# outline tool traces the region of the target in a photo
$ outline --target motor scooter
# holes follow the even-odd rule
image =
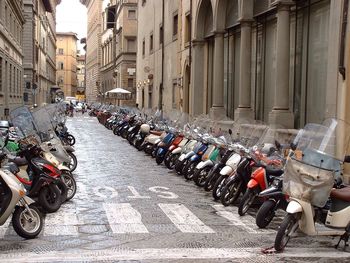
[[[317,236],[340,236],[336,249],[342,240],[347,245],[350,234],[350,187],[348,186],[338,189],[334,188],[334,182],[341,178],[342,168],[343,163],[350,163],[350,156],[345,156],[345,153],[350,153],[349,134],[344,134],[341,138],[342,150],[339,149],[335,150],[335,144],[341,135],[340,131],[348,130],[350,126],[342,121],[334,119],[330,119],[323,124],[307,124],[303,129],[298,132],[294,143],[302,154],[299,156],[295,155],[288,159],[285,168],[283,184],[283,192],[289,196],[289,201],[286,211],[287,213],[278,230],[276,235],[274,247],[276,251],[282,251],[286,246],[296,230],[298,229],[306,235]],[[319,227],[316,222],[323,224],[326,229]],[[330,198],[331,204],[328,210],[327,204]]]

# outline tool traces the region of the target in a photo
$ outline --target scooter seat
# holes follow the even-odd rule
[[[284,170],[280,169],[276,169],[266,168],[266,174],[273,176],[281,176],[284,172]]]
[[[338,189],[334,189],[332,190],[330,195],[332,199],[333,198],[338,199],[346,202],[350,202],[350,187],[343,187],[345,188]]]
[[[151,134],[159,136],[163,133],[160,131],[150,131],[150,135]]]
[[[27,160],[25,158],[17,157],[16,158],[10,159],[9,158],[9,162],[12,162],[19,166],[22,166],[27,165]]]

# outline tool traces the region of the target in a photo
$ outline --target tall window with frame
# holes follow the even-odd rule
[[[153,36],[153,32],[151,32],[150,37],[150,53],[152,53],[154,48],[153,49],[154,43]]]
[[[294,105],[295,126],[298,128],[309,122],[321,123],[326,118],[328,114],[332,115],[336,113],[334,106],[336,103],[336,92],[331,91],[327,93],[327,75],[329,35],[330,0],[310,0],[308,1],[300,2],[297,6],[295,14],[295,43],[293,44],[295,52],[294,57]]]
[[[163,29],[163,25],[161,24],[159,28],[159,44],[162,45],[163,44],[164,34]]]
[[[226,112],[227,116],[233,119],[235,110],[238,106],[239,87],[240,67],[240,44],[241,40],[239,27],[234,27],[229,29],[227,34],[225,34],[224,41],[224,92],[225,104]]]
[[[255,56],[253,63],[254,71],[254,81],[253,83],[255,92],[251,93],[255,95],[254,99],[255,117],[256,119],[268,122],[269,114],[272,110],[274,101],[274,92],[276,84],[276,43],[277,23],[276,14],[267,14],[262,16],[258,17],[253,32],[254,45],[253,46],[253,53]]]
[[[0,57],[0,92],[4,91],[3,90],[3,63],[2,65],[3,61],[3,59],[4,58]]]
[[[145,56],[145,39],[143,39],[142,46],[142,55]]]
[[[177,39],[178,31],[178,15],[176,11],[173,16],[173,40]]]

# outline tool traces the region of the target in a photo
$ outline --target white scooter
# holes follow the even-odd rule
[[[282,251],[285,247],[293,234],[298,229],[306,235],[317,236],[340,236],[340,240],[336,246],[336,249],[342,240],[347,243],[350,233],[350,186],[338,189],[333,188],[337,177],[340,178],[341,166],[343,162],[350,163],[350,156],[346,156],[342,153],[335,154],[335,143],[337,140],[336,134],[340,134],[338,121],[333,119],[330,125],[307,124],[304,129],[299,131],[295,141],[297,146],[297,151],[302,152],[299,156],[295,155],[287,160],[284,176],[283,187],[285,194],[289,195],[289,203],[286,210],[287,214],[280,226],[277,233],[274,246],[276,251]],[[344,145],[348,145],[349,140],[343,140]],[[325,226],[321,226],[315,223],[320,223]],[[348,152],[349,148],[344,151]]]
[[[26,196],[26,190],[13,173],[7,167],[3,167],[0,171],[0,226],[5,224],[8,218],[12,215],[12,225],[16,233],[20,236],[27,239],[32,239],[38,236],[42,230],[43,224],[43,219],[41,214],[34,204],[34,200]],[[0,159],[4,159],[1,156]]]

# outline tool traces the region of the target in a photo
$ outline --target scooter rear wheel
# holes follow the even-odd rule
[[[60,189],[56,186],[58,185],[51,184],[49,185],[44,187],[40,190],[38,199],[39,203],[42,207],[47,213],[51,213],[55,212],[60,208],[62,199]]]
[[[77,158],[74,153],[70,152],[68,152],[69,157],[70,155],[71,160],[69,164],[68,165],[70,172],[73,172],[77,167]]]

